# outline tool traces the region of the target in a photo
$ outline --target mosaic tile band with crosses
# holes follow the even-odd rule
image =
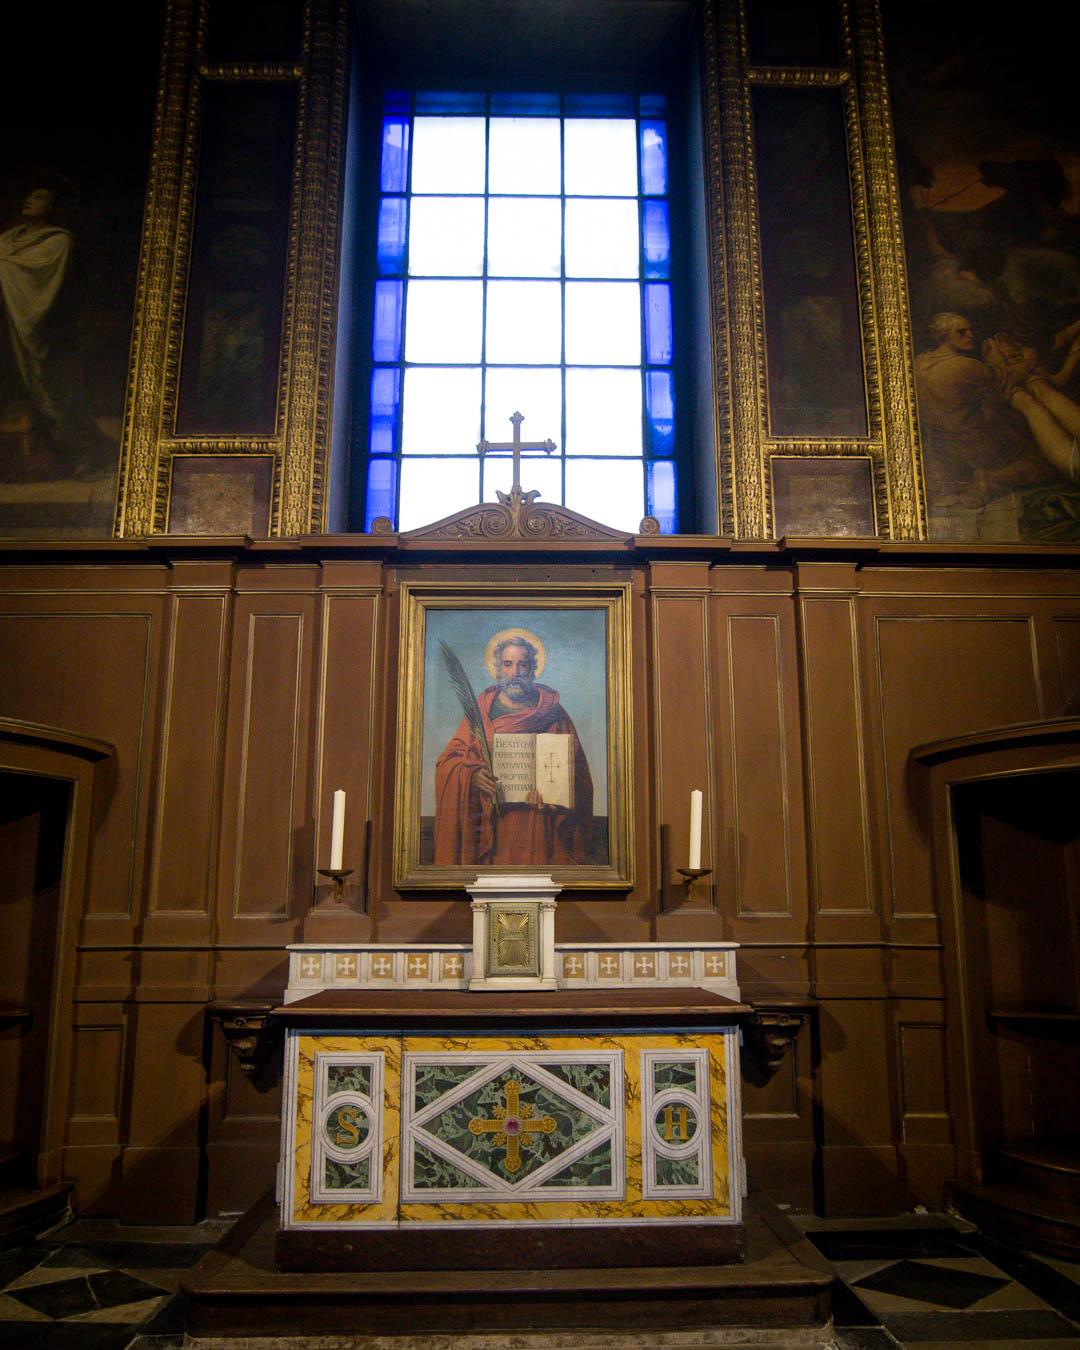
[[[741,1147],[738,1090],[736,1029],[715,1032],[587,1034],[564,1036],[366,1036],[343,1033],[288,1031],[283,1150],[282,1226],[288,1228],[438,1227],[445,1224],[739,1222],[741,1207]]]
[[[472,948],[465,944],[400,945],[370,944],[350,946],[297,945],[290,947],[290,975],[285,1000],[286,1004],[327,989],[468,989],[473,969]],[[736,943],[653,943],[622,944],[577,943],[555,944],[555,973],[559,988],[574,989],[641,987],[697,987],[739,1000],[735,963]]]

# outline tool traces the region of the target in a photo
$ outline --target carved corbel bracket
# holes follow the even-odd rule
[[[753,1017],[743,1025],[744,1051],[748,1052],[752,1067],[748,1077],[759,1087],[775,1075],[803,1025],[811,1017],[813,1005],[810,1001],[777,1002],[769,1005],[755,1004]]]
[[[235,1001],[216,1001],[207,1006],[207,1014],[219,1024],[229,1049],[236,1055],[242,1072],[251,1080],[257,1079],[277,1049],[281,1030],[269,1016],[275,1002],[267,1000],[239,1000]]]

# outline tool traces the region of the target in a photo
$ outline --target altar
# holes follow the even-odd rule
[[[476,952],[468,946],[292,948],[289,991],[273,1018],[285,1030],[284,1097],[277,1258],[281,1269],[557,1268],[632,1265],[696,1265],[740,1260],[744,1252],[739,1027],[752,1013],[738,998],[733,944],[636,944],[617,950],[551,944],[556,988],[469,991]]]

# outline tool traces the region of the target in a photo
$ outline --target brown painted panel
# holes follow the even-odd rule
[[[906,791],[907,758],[913,747],[932,740],[1039,718],[1041,714],[1029,622],[1014,611],[999,618],[941,612],[932,614],[924,612],[907,616],[889,612],[875,615],[873,655],[880,717],[886,876],[891,876],[894,917],[933,917],[931,870],[928,841],[912,814]]]
[[[120,1090],[124,1031],[120,1023],[94,1024],[77,1025],[73,1031],[71,1103],[67,1135],[69,1143],[86,1144],[114,1142],[117,1138],[119,1127]]]
[[[310,902],[311,870],[307,769],[309,757],[310,710],[308,706],[313,642],[314,598],[310,595],[260,594],[238,596],[233,629],[233,649],[220,875],[221,923],[228,929],[231,920],[247,920],[279,920],[289,914],[292,897],[303,890]],[[275,928],[275,936],[286,942],[292,937]]]
[[[813,895],[817,914],[824,917],[830,932],[839,927],[837,916],[869,916],[874,908],[873,880],[866,795],[864,747],[855,638],[853,602],[847,596],[836,599],[804,599],[802,607],[806,736]]]
[[[703,793],[701,865],[722,873],[716,834],[716,805],[712,787],[714,769],[712,736],[708,713],[710,698],[706,595],[654,595],[652,609],[652,654],[655,709],[652,730],[657,819],[661,830],[662,897],[664,911],[711,908],[715,876],[696,882],[689,903],[675,868],[688,866],[689,846],[690,791],[698,787]]]
[[[87,902],[87,914],[129,918],[133,912],[133,899],[145,846],[143,834],[146,818],[145,787],[155,711],[150,694],[153,680],[155,625],[162,611],[159,597],[69,596],[58,602],[52,597],[34,598],[25,611],[0,614],[0,713],[100,738],[115,745],[118,759],[95,828]]]
[[[730,680],[730,712],[733,740],[734,796],[733,830],[736,859],[736,912],[741,916],[792,916],[793,910],[791,823],[788,814],[788,747],[786,740],[779,618],[778,614],[729,614],[726,633]]]
[[[943,1021],[916,1021],[901,1012],[897,1026],[899,1049],[901,1127],[903,1140],[908,1143],[947,1143],[951,1136],[951,1119],[949,1104],[946,1057],[946,1028]]]
[[[1060,673],[1064,709],[1074,716],[1080,713],[1080,618],[1054,618],[1053,625],[1056,642],[1058,668]]]
[[[225,596],[173,596],[172,635],[168,657],[155,844],[149,908],[155,917],[172,910],[204,914],[208,911],[219,804],[216,793],[223,717],[223,690],[227,612]]]

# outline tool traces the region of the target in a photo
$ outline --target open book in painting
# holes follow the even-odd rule
[[[493,738],[492,756],[494,773],[499,782],[502,801],[507,804],[527,802],[530,791],[537,790],[545,804],[561,806],[573,810],[574,737],[568,733],[507,733],[495,732]]]

